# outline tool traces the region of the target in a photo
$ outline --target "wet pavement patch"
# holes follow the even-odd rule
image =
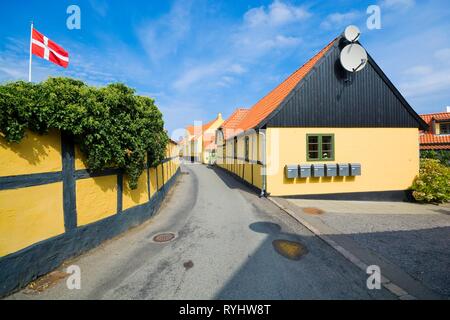
[[[30,283],[27,287],[25,291],[26,294],[31,294],[44,292],[46,290],[56,285],[57,284],[62,280],[69,276],[69,274],[62,271],[54,271]]]
[[[186,271],[192,268],[193,268],[194,264],[191,260],[188,261],[183,264],[183,265]]]
[[[320,215],[324,213],[324,211],[320,209],[316,208],[304,208],[303,211],[304,213],[312,215]]]
[[[274,240],[272,244],[277,253],[288,259],[297,261],[301,259],[302,257],[308,253],[308,251],[306,247],[301,244],[300,243],[286,240]]]
[[[153,237],[153,241],[157,243],[164,243],[169,242],[175,239],[175,234],[171,233],[161,233],[163,234],[159,234]]]

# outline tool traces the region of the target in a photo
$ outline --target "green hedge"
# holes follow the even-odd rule
[[[443,164],[450,167],[450,150],[425,150],[421,151],[421,158],[427,159],[431,159],[440,160],[442,164]]]
[[[439,160],[429,159],[422,159],[421,162],[420,174],[415,180],[412,187],[414,197],[417,201],[427,203],[441,203],[450,201],[450,168],[443,165]]]
[[[0,85],[0,131],[9,143],[19,143],[24,137],[27,129],[40,134],[45,134],[51,129],[58,129],[72,135],[86,157],[88,167],[94,171],[114,167],[123,169],[129,177],[129,184],[132,189],[137,188],[137,182],[144,169],[146,153],[150,153],[151,165],[155,165],[164,159],[168,140],[167,134],[164,130],[164,124],[161,113],[150,98],[137,96],[134,90],[122,84],[113,84],[100,88],[89,86],[80,81],[67,78],[49,78],[46,82],[35,84],[22,81]]]

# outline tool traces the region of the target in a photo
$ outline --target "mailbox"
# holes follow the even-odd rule
[[[298,167],[297,165],[287,165],[286,168],[286,177],[289,179],[294,179],[298,177],[299,176],[299,172]]]
[[[312,176],[311,167],[312,169],[311,165],[300,165],[300,178],[307,178]]]
[[[313,176],[316,177],[324,177],[325,175],[325,165],[323,164],[314,164],[313,167]]]
[[[350,176],[350,167],[348,163],[346,164],[339,164],[338,167],[338,172],[340,177],[345,177]]]
[[[351,176],[361,176],[361,164],[350,164],[350,172]]]
[[[326,177],[336,177],[337,175],[337,165],[335,164],[326,164]]]

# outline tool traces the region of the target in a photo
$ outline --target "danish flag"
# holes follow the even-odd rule
[[[32,48],[31,52],[35,55],[65,68],[67,68],[69,63],[69,54],[62,47],[55,43],[39,32],[36,29],[32,28],[32,35],[31,44]]]

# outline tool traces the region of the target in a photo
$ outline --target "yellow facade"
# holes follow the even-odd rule
[[[147,178],[147,171],[145,170],[138,180],[138,185],[137,189],[133,190],[130,189],[128,183],[128,178],[124,176],[123,183],[123,210],[125,210],[145,203],[149,201],[148,193]]]
[[[0,191],[0,257],[13,253],[37,243],[65,233],[64,219],[63,182],[58,182],[37,186],[20,188]],[[30,132],[19,144],[9,144],[0,136],[0,176],[15,176],[62,171],[61,138],[59,131],[53,131],[46,135],[41,136]],[[116,175],[101,177],[81,179],[76,180],[76,200],[77,222],[79,227],[94,223],[117,214],[117,196],[118,188]],[[126,176],[123,183],[123,198],[122,209],[126,210],[149,202],[147,169],[139,179],[137,190],[130,190]],[[167,148],[167,157],[175,158],[163,165],[158,165],[159,188],[163,187],[163,171],[164,170],[164,184],[174,175],[179,167],[178,152],[178,145],[171,141]],[[84,158],[77,146],[75,152],[75,170],[87,169]],[[157,188],[157,176],[155,168],[150,168],[150,190],[151,196],[155,195]]]
[[[117,176],[107,176],[105,177],[99,177],[80,180],[76,181],[77,215],[78,226],[90,224],[111,216],[117,213]]]
[[[19,143],[7,143],[5,139],[0,134],[0,176],[12,176],[30,174],[53,172],[57,172],[62,170],[61,150],[61,139],[58,133],[53,131],[46,135],[39,135],[31,132],[27,132],[25,138]]]
[[[45,185],[19,189],[0,191],[0,257],[13,253],[43,240],[63,234],[65,231],[64,223],[63,200],[63,190],[62,183],[55,183]]]
[[[267,192],[274,196],[326,194],[387,191],[396,191],[408,189],[419,172],[419,133],[417,128],[268,128],[267,133]],[[360,163],[362,167],[362,175],[357,177],[349,177],[294,179],[286,179],[284,169],[286,165],[325,163],[325,161],[307,162],[307,153],[306,138],[307,134],[335,134],[335,160],[327,163]]]
[[[408,190],[419,171],[419,131],[415,128],[268,128],[266,132],[266,158],[267,164],[266,191],[273,196],[283,196],[325,194],[370,192]],[[220,161],[219,166],[237,175],[249,183],[261,189],[263,184],[263,165],[256,163],[263,160],[263,151],[261,147],[262,136],[254,133],[237,137],[238,144],[237,151],[238,160],[234,160],[234,139],[227,140],[225,162]],[[295,179],[287,179],[285,175],[285,165],[311,164],[315,163],[358,163],[362,165],[362,175],[357,177],[346,177]],[[307,161],[307,134],[334,134],[335,144],[335,159],[329,162],[325,161]],[[243,161],[245,156],[245,136],[250,137],[249,144],[250,163]],[[218,156],[222,158],[222,150]]]

